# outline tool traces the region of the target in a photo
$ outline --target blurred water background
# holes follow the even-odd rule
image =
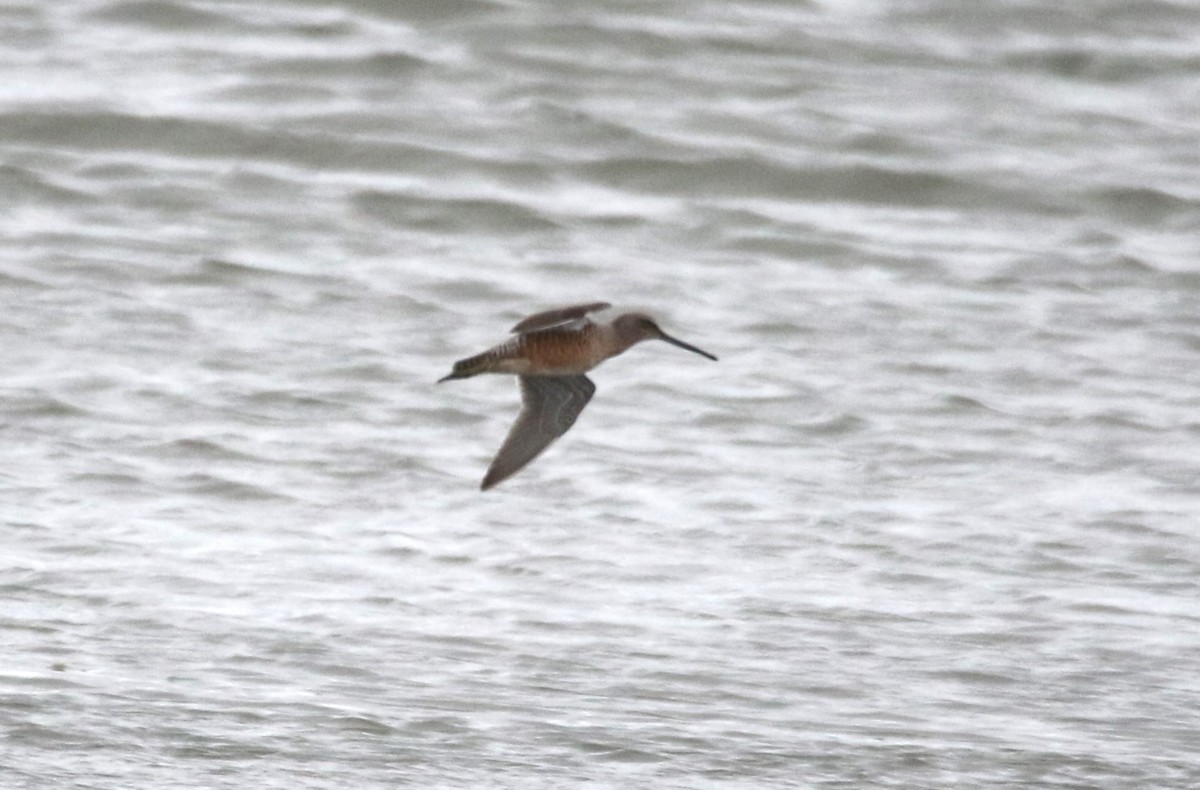
[[[1183,2],[622,0],[284,0],[258,4],[212,0],[13,0],[0,15],[0,788],[650,787],[1177,788],[1200,787],[1200,6]],[[453,361],[495,344],[523,314],[592,299],[652,310],[667,330],[722,357],[714,364],[663,344],[643,344],[594,373],[599,393],[574,429],[534,465],[487,495],[476,486],[519,405],[514,381],[496,376],[434,386]]]

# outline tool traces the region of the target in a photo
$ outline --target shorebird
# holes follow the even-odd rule
[[[564,307],[534,314],[521,321],[510,330],[517,336],[482,353],[456,362],[451,373],[437,382],[466,378],[485,373],[517,374],[522,397],[522,409],[481,482],[480,490],[487,490],[519,471],[572,426],[594,393],[595,386],[585,373],[607,359],[620,354],[643,340],[662,340],[715,361],[717,357],[665,333],[648,314],[637,312],[625,313],[606,323],[594,323],[587,314],[612,307],[607,303],[599,302]]]

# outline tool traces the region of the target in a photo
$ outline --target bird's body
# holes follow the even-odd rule
[[[584,374],[605,360],[621,353],[642,340],[660,339],[714,360],[714,356],[668,335],[648,316],[642,313],[626,313],[607,323],[593,323],[586,314],[611,307],[606,303],[591,303],[550,310],[530,316],[513,327],[514,337],[480,354],[456,362],[451,373],[439,381],[466,378],[484,373],[505,373],[518,375],[522,392],[523,408],[481,484],[485,491],[518,471],[570,428],[594,392],[594,384]]]

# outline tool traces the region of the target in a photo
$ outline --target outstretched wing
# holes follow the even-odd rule
[[[527,317],[512,328],[511,333],[524,333],[538,331],[558,326],[582,319],[589,313],[609,308],[612,304],[601,302],[570,306],[541,312]]]
[[[487,490],[514,474],[535,458],[551,443],[566,432],[573,424],[594,393],[596,385],[584,375],[549,377],[519,376],[523,407],[481,483],[481,490]]]

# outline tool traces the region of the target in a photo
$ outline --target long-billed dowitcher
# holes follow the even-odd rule
[[[537,313],[522,320],[511,330],[517,336],[482,353],[456,362],[451,373],[438,381],[467,378],[483,373],[509,373],[518,375],[523,402],[522,409],[481,483],[481,490],[487,490],[519,471],[572,426],[594,393],[595,386],[585,373],[607,359],[620,354],[642,340],[659,339],[716,361],[717,357],[665,333],[650,316],[640,312],[624,313],[608,323],[593,323],[586,314],[611,307],[603,302],[575,305]]]

